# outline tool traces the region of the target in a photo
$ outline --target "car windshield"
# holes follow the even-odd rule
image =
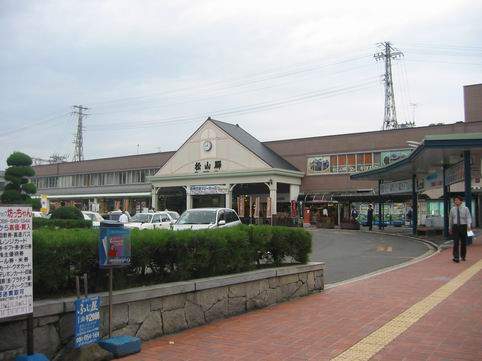
[[[95,214],[89,213],[84,213],[85,216],[89,217],[91,221],[95,221],[97,220]]]
[[[130,221],[133,222],[149,223],[150,222],[152,218],[152,214],[142,213],[137,213],[132,217]]]
[[[173,220],[177,220],[179,218],[179,214],[176,212],[167,212],[171,217]]]
[[[216,210],[191,210],[183,213],[179,219],[177,220],[176,224],[212,224],[216,222]]]

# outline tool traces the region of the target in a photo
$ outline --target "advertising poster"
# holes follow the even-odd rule
[[[99,252],[99,264],[101,268],[118,267],[122,267],[130,265],[131,251],[130,230],[123,228],[117,228],[101,227],[100,233]]]
[[[32,313],[33,311],[33,282],[32,239],[32,211],[31,207],[3,206],[0,209],[0,319]]]
[[[99,327],[100,329],[100,298],[97,296],[81,299],[77,299],[75,302],[75,348],[90,344],[95,343],[99,340],[100,336]]]
[[[411,154],[411,150],[401,150],[397,151],[391,151],[381,152],[381,166],[385,166],[391,163],[398,161],[407,157]]]
[[[41,208],[40,210],[42,214],[47,215],[49,212],[49,203],[48,196],[44,194],[42,194],[40,199],[41,201]]]
[[[309,172],[314,173],[326,173],[330,172],[330,157],[328,156],[319,156],[321,157],[316,157],[308,158],[308,168]]]
[[[296,218],[297,216],[297,204],[296,200],[291,200],[291,218]]]

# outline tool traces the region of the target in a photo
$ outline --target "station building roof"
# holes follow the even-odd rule
[[[383,167],[351,175],[351,179],[356,180],[373,180],[394,181],[406,179],[410,178],[413,174],[427,174],[435,169],[439,169],[444,165],[450,166],[463,161],[463,152],[467,150],[479,161],[474,163],[474,165],[480,167],[480,157],[482,153],[482,133],[461,133],[459,134],[429,135],[425,137],[419,146],[406,158]]]

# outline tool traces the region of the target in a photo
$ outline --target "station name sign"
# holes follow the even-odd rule
[[[209,160],[207,161],[198,161],[194,163],[194,172],[197,173],[206,173],[217,172],[221,170],[222,168],[222,161],[220,160]]]

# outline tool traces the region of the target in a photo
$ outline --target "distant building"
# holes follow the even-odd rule
[[[35,166],[36,175],[33,181],[38,187],[38,195],[47,194],[52,208],[60,204],[72,204],[84,209],[98,209],[105,212],[120,208],[135,212],[150,208],[175,210],[181,212],[188,208],[230,206],[246,216],[252,215],[254,206],[262,217],[271,214],[290,212],[293,200],[302,205],[305,218],[312,222],[316,214],[327,213],[337,222],[343,218],[349,217],[350,205],[364,207],[377,200],[378,184],[372,181],[350,180],[350,174],[380,167],[407,157],[415,145],[429,135],[482,132],[482,110],[471,104],[480,100],[475,96],[469,95],[465,102],[466,109],[471,109],[471,121],[446,124],[439,123],[428,126],[325,136],[262,142],[237,125],[208,118],[186,141],[177,151],[118,157]],[[425,209],[421,205],[419,214],[440,214],[442,202],[437,195],[427,197]],[[400,213],[409,206],[410,198],[408,194],[395,197],[393,207]],[[474,205],[479,203],[480,177],[475,177],[474,182]]]
[[[471,122],[482,121],[482,84],[476,84],[464,86],[464,102],[465,122]]]

